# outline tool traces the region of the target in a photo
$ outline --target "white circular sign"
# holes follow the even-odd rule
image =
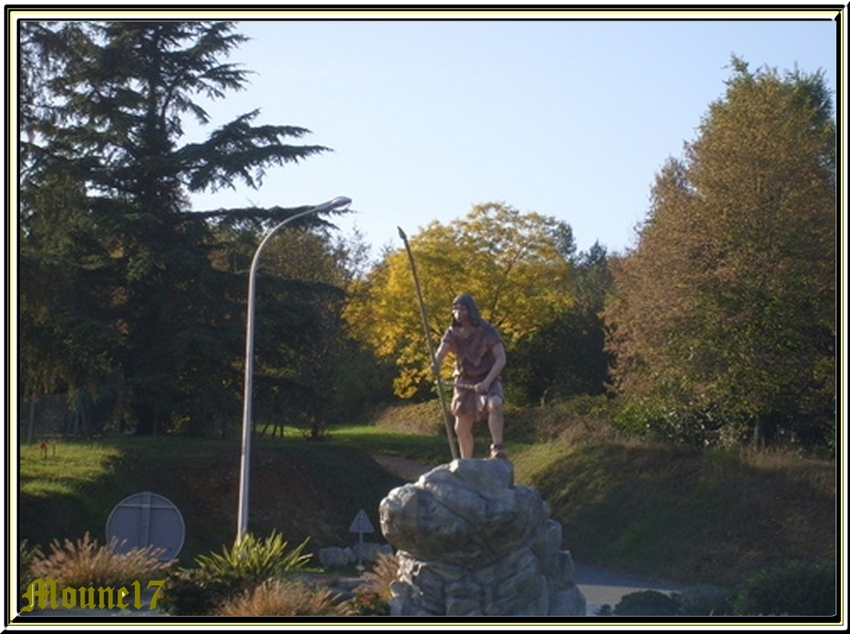
[[[165,497],[145,490],[127,497],[113,509],[107,521],[107,539],[111,544],[114,538],[116,544],[115,549],[117,553],[125,553],[135,548],[145,548],[149,546],[164,550],[158,557],[163,561],[174,559],[182,548],[185,536],[185,525],[181,514],[174,504]]]

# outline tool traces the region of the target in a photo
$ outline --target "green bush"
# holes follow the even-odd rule
[[[313,555],[302,554],[308,540],[287,552],[288,544],[279,533],[273,531],[269,537],[262,540],[248,533],[231,548],[223,547],[221,552],[208,555],[199,555],[195,560],[196,567],[191,569],[180,569],[170,574],[163,587],[161,602],[163,609],[173,615],[206,615],[212,612],[225,601],[249,589],[256,587],[269,580],[279,578],[290,572],[303,568]]]
[[[610,604],[603,604],[595,613],[596,616],[605,617],[614,615]]]
[[[611,420],[613,426],[628,436],[644,439],[653,438],[654,431],[666,425],[665,415],[660,405],[638,400],[630,400],[620,404],[619,408],[614,414]]]
[[[734,614],[747,616],[762,615],[814,616],[830,616],[836,614],[836,577],[834,567],[818,563],[792,561],[761,571],[746,581],[737,592],[734,604]]]
[[[699,584],[682,590],[679,597],[681,603],[680,614],[687,616],[719,616],[732,614],[732,602],[731,593],[728,589],[706,584]]]
[[[161,609],[171,615],[190,616],[201,616],[210,614],[228,599],[237,595],[245,590],[246,586],[244,580],[236,577],[214,577],[208,573],[199,569],[186,569],[182,568],[171,572],[162,588],[158,604]]]
[[[24,539],[19,545],[19,596],[25,593],[30,585],[37,577],[33,572],[32,567],[33,563],[39,558],[43,558],[43,554],[37,546],[30,546],[28,540]]]
[[[273,531],[270,536],[262,540],[249,533],[247,534],[231,548],[223,547],[222,552],[209,555],[199,555],[196,559],[199,568],[214,577],[223,577],[232,576],[260,582],[303,567],[313,555],[302,555],[308,539],[287,553],[288,544],[279,532]]]
[[[345,607],[353,616],[390,616],[390,611],[389,602],[387,598],[378,593],[359,588],[355,592],[353,597],[345,603]]]
[[[630,436],[649,441],[669,442],[699,448],[722,446],[734,446],[740,442],[738,425],[717,408],[699,409],[680,407],[655,399],[636,399],[627,401],[613,414],[612,423],[617,429]]]
[[[670,595],[656,590],[643,590],[624,595],[614,609],[613,615],[618,616],[674,616],[680,613],[681,604],[678,595],[674,593]]]

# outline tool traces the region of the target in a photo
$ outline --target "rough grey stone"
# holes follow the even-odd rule
[[[349,565],[348,556],[344,551],[344,549],[337,547],[328,547],[319,550],[319,560],[321,565],[325,568],[340,568]]]
[[[319,562],[325,568],[341,568],[358,563],[358,550],[362,544],[357,544],[356,545],[343,548],[339,547],[333,547],[323,548],[319,550]],[[392,555],[394,551],[393,547],[389,544],[379,544],[365,541],[362,545],[361,555],[361,559],[364,564],[369,563],[375,563],[381,554]]]
[[[484,460],[464,459],[442,465],[423,475],[417,482],[393,489],[379,505],[381,529],[386,540],[397,549],[398,577],[392,584],[391,614],[398,616],[549,615],[585,615],[585,599],[575,584],[574,570],[569,552],[561,549],[561,525],[550,518],[550,508],[534,489],[514,485],[513,464],[506,460]]]

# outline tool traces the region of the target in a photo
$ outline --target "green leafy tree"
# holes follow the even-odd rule
[[[505,204],[489,203],[475,206],[468,215],[447,225],[433,222],[409,240],[420,278],[431,329],[430,335],[435,346],[449,324],[451,302],[459,293],[469,293],[475,298],[483,317],[500,330],[509,352],[521,337],[548,324],[573,304],[571,256],[575,250],[569,225],[536,213],[523,213]],[[366,275],[346,311],[346,317],[358,337],[369,344],[381,358],[394,359],[399,369],[394,384],[395,394],[404,397],[428,393],[433,382],[412,273],[406,251],[402,248],[390,252]]]
[[[543,403],[585,394],[597,395],[606,393],[610,356],[605,348],[605,330],[601,315],[606,295],[610,291],[612,280],[608,265],[606,248],[596,242],[588,252],[582,252],[572,260],[574,275],[574,304],[546,325],[521,337],[512,353],[512,364],[505,370],[506,381],[510,387],[510,398],[515,402],[527,404]]]
[[[255,383],[258,405],[266,420],[277,423],[286,420],[301,427],[313,439],[322,439],[329,424],[350,419],[371,402],[370,395],[374,393],[375,360],[351,338],[342,316],[357,270],[363,267],[366,249],[356,236],[349,240],[332,240],[327,231],[293,230],[277,235],[263,255],[264,269],[257,304],[257,326]]]
[[[211,251],[222,248],[212,230],[216,222],[239,223],[260,230],[298,210],[279,209],[235,209],[195,214],[188,206],[187,193],[235,186],[239,182],[258,188],[268,167],[293,163],[325,151],[323,146],[290,144],[309,131],[295,126],[254,125],[259,111],[247,113],[213,131],[202,142],[181,144],[185,116],[206,126],[210,120],[199,99],[219,99],[245,86],[248,72],[221,60],[245,40],[229,22],[129,21],[119,22],[21,23],[21,183],[20,226],[21,276],[21,366],[25,393],[34,396],[59,384],[69,389],[107,384],[120,386],[126,415],[143,434],[184,428],[189,419],[221,416],[234,408],[233,387],[239,379],[234,360],[241,354],[246,268],[215,267],[211,262]]]
[[[616,353],[615,388],[634,402],[652,403],[679,426],[678,434],[700,443],[719,436],[730,442],[755,441],[787,433],[809,444],[828,441],[834,419],[835,273],[835,223],[836,219],[835,130],[830,98],[821,74],[807,75],[797,71],[781,76],[773,69],[750,72],[744,62],[733,57],[734,72],[724,97],[711,105],[696,141],[686,146],[685,160],[669,160],[655,181],[651,213],[640,231],[638,246],[615,266],[616,293],[606,308],[611,350]]]

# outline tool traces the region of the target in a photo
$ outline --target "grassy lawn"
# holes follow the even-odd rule
[[[168,437],[106,437],[97,441],[63,442],[42,459],[38,445],[21,447],[19,512],[22,538],[45,548],[52,540],[77,539],[87,532],[103,544],[107,519],[114,506],[127,496],[147,490],[163,495],[178,506],[186,525],[186,538],[180,562],[190,562],[196,555],[219,549],[235,539],[240,476],[241,441]],[[361,449],[334,442],[309,442],[299,435],[282,439],[256,436],[251,446],[249,530],[265,535],[273,529],[284,530],[288,540],[296,544],[309,537],[315,549],[349,539],[348,526],[361,507],[369,509],[373,523],[377,523],[376,507],[385,494],[403,481],[386,472]]]
[[[397,432],[387,428],[370,425],[359,425],[334,428],[331,438],[332,442],[345,446],[355,448],[368,453],[377,453],[385,455],[396,456],[435,465],[452,460],[448,441],[445,436],[428,436],[410,433]]]
[[[37,497],[45,497],[55,495],[73,495],[85,486],[105,477],[114,470],[116,461],[121,456],[121,450],[111,445],[98,442],[89,442],[83,443],[59,441],[50,441],[42,448],[39,444],[23,445],[20,449],[20,493]]]

